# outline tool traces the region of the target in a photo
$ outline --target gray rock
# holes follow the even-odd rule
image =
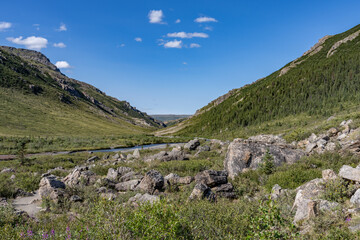
[[[199,145],[200,147],[200,141],[197,139],[195,139],[190,141],[184,145],[184,149],[192,150],[196,150]]]
[[[99,187],[104,187],[114,189],[116,184],[117,183],[107,178],[101,178],[96,181],[96,186]]]
[[[356,190],[355,194],[351,197],[350,202],[355,205],[360,205],[360,189]]]
[[[138,193],[133,197],[132,197],[128,200],[128,204],[129,203],[133,205],[137,206],[141,204],[148,203],[153,204],[161,199],[157,196],[151,195],[147,193],[143,194]]]
[[[136,186],[141,182],[138,180],[129,180],[131,181],[122,182],[115,185],[115,189],[118,191],[131,191],[135,190]]]
[[[226,184],[227,182],[227,178],[228,176],[226,171],[225,171],[206,170],[205,171],[198,173],[195,177],[196,184],[197,183],[202,183],[210,187],[214,187],[222,184]]]
[[[91,163],[95,162],[99,160],[99,157],[98,156],[94,156],[90,158],[85,162],[90,163]]]
[[[337,179],[337,176],[335,172],[331,169],[325,169],[327,170],[323,170],[322,173],[322,178],[326,181],[330,180],[334,180]]]
[[[339,172],[339,176],[343,178],[348,180],[360,182],[360,169],[352,168],[352,167],[347,165],[343,165]]]
[[[64,183],[69,186],[73,187],[79,185],[84,185],[86,186],[94,184],[96,180],[96,174],[90,171],[89,172],[87,167],[79,167],[77,168],[76,168],[68,175],[64,178],[63,179]]]
[[[138,190],[146,192],[150,194],[153,194],[156,190],[160,191],[163,190],[164,184],[164,179],[160,172],[159,172],[155,170],[150,170],[150,171],[146,173],[144,177],[136,188]]]
[[[258,135],[256,136],[252,136],[247,139],[254,142],[261,142],[271,144],[286,144],[286,141],[281,137],[277,135]]]
[[[328,151],[335,151],[336,147],[336,144],[332,142],[330,142],[325,146],[325,150]]]
[[[144,176],[138,173],[136,173],[132,171],[127,173],[126,173],[121,177],[120,178],[120,182],[124,182],[132,180],[141,180],[143,177]]]
[[[120,177],[121,178],[124,175],[132,171],[132,169],[128,167],[120,167],[116,169],[116,170],[112,168],[108,169],[107,178],[114,181],[118,181]]]
[[[82,200],[82,198],[77,195],[72,195],[74,196],[71,196],[69,200],[72,202],[81,202]]]
[[[313,132],[310,137],[309,136],[308,140],[310,143],[315,143],[317,140],[318,138]]]
[[[14,169],[10,168],[5,168],[0,172],[3,173],[13,173],[16,171]]]
[[[296,149],[290,145],[280,144],[270,144],[262,142],[256,142],[245,140],[239,139],[235,139],[228,147],[228,149],[224,163],[224,168],[228,173],[230,178],[234,179],[235,177],[245,169],[255,169],[259,167],[263,160],[263,158],[267,151],[273,156],[273,161],[276,167],[284,163],[294,163],[306,154],[302,150]]]
[[[17,177],[13,174],[12,176],[11,174],[10,180],[15,180],[16,178]]]
[[[195,200],[206,199],[210,201],[214,201],[216,200],[216,196],[215,195],[208,186],[202,183],[197,183],[194,188],[190,196],[189,195],[189,200]]]
[[[294,222],[296,223],[302,220],[305,220],[317,215],[318,209],[318,204],[317,200],[320,200],[321,195],[324,193],[324,179],[314,179],[309,182],[304,184],[296,189],[296,193],[297,192],[293,206],[294,210],[296,207],[296,213],[294,218]]]
[[[336,128],[331,128],[327,131],[327,135],[330,137],[333,137],[337,135],[338,131],[338,129]]]
[[[227,183],[218,186],[211,189],[216,195],[216,196],[226,198],[233,199],[237,198],[237,194],[234,192],[234,188],[232,184],[231,183]]]
[[[133,153],[133,157],[137,159],[139,159],[141,157],[139,149],[135,149]]]
[[[306,147],[305,151],[306,153],[310,153],[311,151],[317,147],[317,144],[315,143],[309,143]]]
[[[50,175],[50,176],[42,178],[39,185],[39,194],[41,197],[42,198],[50,199],[56,202],[60,199],[59,198],[63,196],[63,190],[66,188],[65,183],[57,179],[56,176]]]

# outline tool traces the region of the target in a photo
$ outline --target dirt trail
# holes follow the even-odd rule
[[[25,197],[20,197],[16,198],[13,202],[13,205],[16,210],[24,211],[28,213],[30,217],[35,217],[35,215],[43,208],[39,205],[41,205],[41,199],[40,195],[36,192],[33,196]]]

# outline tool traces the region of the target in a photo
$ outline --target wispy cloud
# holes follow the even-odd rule
[[[137,36],[134,40],[137,42],[142,42],[142,38],[138,37]]]
[[[53,46],[59,48],[64,48],[67,46],[62,42],[58,42],[60,43],[54,43]]]
[[[55,66],[59,69],[68,69],[73,67],[66,61],[57,61],[55,64]]]
[[[33,24],[33,25],[36,29],[38,32],[40,29],[40,24]]]
[[[188,63],[187,62],[183,62],[183,65],[187,65]]]
[[[65,24],[63,23],[62,22],[57,30],[58,31],[67,31],[67,28]]]
[[[180,32],[176,32],[174,33],[169,33],[168,32],[167,37],[180,38],[208,38],[209,36],[208,34],[204,33],[200,33],[196,32],[192,33]]]
[[[163,44],[164,47],[167,48],[182,48],[182,41],[180,40],[173,40],[175,41],[170,41]]]
[[[213,27],[207,26],[203,28],[205,29],[203,30],[212,31],[213,29]]]
[[[163,22],[164,15],[162,10],[151,10],[148,15],[149,19],[149,22],[155,24],[165,24],[165,22]]]
[[[195,43],[191,43],[190,46],[190,48],[199,48],[202,46],[199,44]]]
[[[198,17],[200,18],[196,18],[194,21],[198,23],[213,22],[218,22],[215,18],[209,17]]]
[[[12,24],[13,23],[7,22],[0,22],[0,31],[3,31],[7,29],[11,28]]]
[[[181,22],[181,21],[182,20],[178,19],[174,22],[177,24]]]
[[[42,37],[31,36],[24,39],[23,38],[21,35],[20,37],[16,38],[9,37],[7,40],[13,43],[20,45],[24,45],[26,48],[36,50],[41,50],[42,48],[46,48],[48,43],[48,40]]]

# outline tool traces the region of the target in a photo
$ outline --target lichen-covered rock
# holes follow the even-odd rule
[[[189,195],[189,200],[195,200],[206,199],[210,201],[214,201],[216,200],[216,196],[215,195],[208,186],[202,183],[197,183],[194,188],[190,196]]]
[[[351,196],[350,202],[355,205],[360,205],[360,189],[356,190],[356,191],[352,197]]]
[[[146,192],[150,194],[153,194],[156,190],[160,191],[163,190],[164,184],[164,179],[160,172],[159,172],[155,170],[151,170],[147,172],[144,177],[136,188],[138,190]]]
[[[234,178],[245,169],[255,169],[259,167],[263,160],[265,154],[269,151],[269,154],[273,156],[273,161],[276,167],[284,163],[293,163],[299,160],[299,159],[306,154],[302,150],[296,149],[292,146],[284,144],[270,144],[266,142],[251,141],[251,140],[236,139],[229,145],[224,164],[225,169],[228,173],[230,178]]]
[[[195,181],[198,183],[202,183],[210,187],[214,187],[222,184],[226,184],[228,175],[226,171],[207,170],[206,170],[199,173],[195,176]]]

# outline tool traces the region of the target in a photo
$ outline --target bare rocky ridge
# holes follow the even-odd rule
[[[327,55],[327,57],[329,57],[333,55],[336,51],[336,49],[342,45],[343,44],[348,43],[346,42],[351,41],[358,37],[360,34],[360,30],[359,30],[345,38],[335,43],[328,52]]]

